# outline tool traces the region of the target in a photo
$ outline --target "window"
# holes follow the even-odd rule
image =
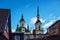
[[[36,28],[37,30],[37,27]]]
[[[25,32],[25,28],[22,28],[22,32]]]
[[[20,40],[20,36],[19,35],[15,35],[14,38],[14,40]]]
[[[53,29],[57,29],[56,25],[55,27],[54,25]]]
[[[58,31],[58,29],[55,25],[53,29],[55,30],[53,31]]]
[[[55,26],[51,28],[53,29],[49,31],[52,33],[54,34],[52,35],[57,35],[58,33],[58,28]]]

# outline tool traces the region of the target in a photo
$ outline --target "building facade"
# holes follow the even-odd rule
[[[24,40],[24,33],[12,33],[11,36],[12,37],[11,40]]]
[[[36,15],[37,19],[35,24],[35,28],[36,34],[43,34],[43,30],[41,26],[42,22],[41,24],[39,13],[39,5],[37,8],[37,17]]]
[[[37,19],[35,24],[35,28],[32,30],[32,34],[29,28],[29,25],[27,26],[27,28],[24,26],[25,25],[25,21],[23,16],[23,14],[21,15],[21,19],[20,18],[19,25],[17,24],[16,31],[14,33],[13,32],[11,32],[11,13],[10,13],[10,9],[0,9],[0,38],[1,40],[42,40],[42,38],[47,37],[47,36],[60,35],[60,20],[58,20],[48,28],[47,32],[48,34],[43,34],[44,31],[43,30],[41,26],[42,24],[40,20],[40,15],[39,15],[39,6],[37,7],[37,16],[36,17],[37,17]],[[20,26],[19,26],[20,25]]]
[[[25,21],[23,17],[23,13],[21,16],[20,22],[18,26],[17,24],[17,27],[15,33],[24,33],[24,40],[36,38],[41,38],[39,39],[43,38],[43,30],[41,26],[42,22],[41,24],[40,18],[39,11],[39,5],[37,8],[37,17],[36,15],[37,19],[35,25],[35,29],[32,30],[30,31],[29,28],[29,24],[26,29],[25,25],[24,27]],[[31,31],[33,32],[31,34]],[[20,26],[19,27],[19,25],[20,25]]]
[[[49,35],[51,36],[56,35],[60,35],[60,20],[58,20],[47,29],[49,30],[47,30]]]
[[[35,25],[35,29],[34,29],[36,34],[43,34],[43,30],[41,26],[42,22],[41,24],[39,12],[39,5],[37,8],[37,17],[36,15],[37,19]],[[24,32],[25,34],[30,33],[29,26],[27,26],[27,30],[24,25],[25,23],[25,21],[23,17],[23,13],[20,20],[20,26],[19,28],[17,24],[16,32]]]
[[[10,9],[0,9],[0,40],[10,40],[11,36],[10,38],[11,32],[11,21],[10,16],[11,18]]]
[[[25,25],[25,21],[23,17],[23,13],[20,20],[20,24],[19,22],[20,26],[17,24],[17,27],[15,32],[19,32],[17,33],[21,32],[25,34],[26,33],[30,33],[29,26],[27,26],[27,28],[23,25]]]

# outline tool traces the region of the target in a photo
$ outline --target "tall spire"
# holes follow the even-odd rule
[[[23,20],[23,13],[21,17]]]
[[[39,6],[37,6],[37,16],[39,16]]]
[[[39,20],[39,6],[37,6],[37,20]]]

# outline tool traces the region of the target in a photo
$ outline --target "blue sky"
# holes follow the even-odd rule
[[[42,23],[41,27],[44,29],[44,33],[45,33],[48,27],[56,21],[60,19],[60,0],[0,0],[0,8],[9,9],[11,9],[11,22],[12,30],[14,31],[16,28],[17,24],[19,24],[19,21],[21,17],[21,13],[22,14],[24,15],[25,25],[25,26],[29,25],[30,29],[30,30],[34,28],[35,27],[34,24],[36,20],[37,10],[37,5],[39,5],[39,9],[40,19]]]

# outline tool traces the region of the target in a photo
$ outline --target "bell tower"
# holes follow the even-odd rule
[[[23,17],[23,13],[20,20],[20,30],[21,32],[25,32],[25,29],[24,25],[25,21]]]
[[[24,21],[23,15],[23,13],[20,20],[20,27],[24,27],[25,19]]]
[[[24,27],[25,21],[23,17],[23,13],[21,16],[21,18],[19,23],[19,27],[17,24],[16,32],[21,32],[26,33],[30,33],[29,27],[28,25],[26,29],[25,25]]]
[[[36,15],[37,19],[37,20],[35,24],[35,30],[37,34],[42,34],[43,33],[43,29],[41,28],[41,24],[42,24],[40,20],[39,10],[39,6],[37,6],[37,17]]]

